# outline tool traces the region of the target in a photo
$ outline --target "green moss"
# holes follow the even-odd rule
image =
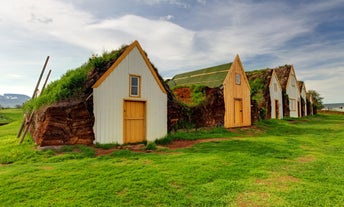
[[[259,104],[263,98],[264,100],[264,89],[265,91],[264,80],[261,78],[257,78],[253,80],[251,80],[249,81],[251,89],[251,98],[252,100],[256,100]]]
[[[193,85],[191,86],[192,90],[191,98],[194,105],[199,105],[204,101],[206,97],[205,90],[205,86],[201,85]]]

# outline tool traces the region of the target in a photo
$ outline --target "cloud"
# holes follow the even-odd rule
[[[0,7],[0,36],[2,43],[0,58],[1,71],[9,67],[20,67],[20,64],[41,69],[42,53],[52,52],[56,60],[54,67],[58,67],[61,72],[82,64],[82,60],[86,60],[88,55],[118,48],[121,44],[127,44],[136,39],[140,41],[152,61],[164,76],[170,76],[180,72],[232,61],[235,54],[239,54],[244,64],[245,69],[250,70],[287,64],[293,64],[300,79],[306,80],[311,86],[320,88],[324,81],[319,79],[330,67],[332,72],[327,73],[330,80],[335,81],[338,73],[344,64],[342,59],[344,42],[342,40],[334,43],[332,39],[328,39],[321,33],[315,33],[328,15],[327,11],[339,6],[341,1],[319,1],[309,4],[283,2],[255,1],[214,1],[198,0],[191,5],[192,1],[170,0],[137,0],[135,5],[146,5],[139,9],[141,14],[134,14],[130,11],[121,11],[126,15],[116,16],[110,13],[102,15],[107,18],[99,18],[91,9],[86,11],[72,3],[54,0],[38,1],[25,1],[13,0]],[[165,11],[154,17],[140,10],[148,6],[154,7],[159,6]],[[16,61],[18,53],[29,58]],[[33,71],[25,72],[19,74],[26,77]],[[342,36],[343,32],[336,31],[336,36]],[[112,6],[112,1],[109,1],[107,7]],[[333,18],[341,16],[337,14]]]
[[[175,5],[179,7],[185,8],[189,8],[190,4],[184,2],[186,1],[180,0],[137,0],[140,2],[150,5],[164,4]]]
[[[174,16],[172,15],[168,15],[166,16],[160,17],[160,20],[170,21],[170,20],[174,19]]]

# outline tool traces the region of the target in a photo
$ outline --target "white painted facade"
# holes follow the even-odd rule
[[[144,101],[146,107],[145,111],[146,115],[145,121],[146,141],[152,141],[164,137],[167,133],[167,95],[160,82],[160,86],[155,71],[152,71],[152,66],[147,64],[148,60],[144,55],[142,49],[136,40],[135,42],[130,45],[118,60],[114,63],[115,67],[109,75],[99,84],[96,83],[93,87],[94,113],[95,117],[94,129],[95,137],[95,142],[100,144],[113,143],[123,144],[124,136],[124,101],[127,100]],[[129,97],[129,90],[130,86],[129,79],[129,75],[136,75],[140,77],[141,86],[140,97]],[[125,53],[129,50],[129,53]]]
[[[292,68],[289,75],[288,82],[286,88],[286,92],[289,98],[289,105],[290,113],[290,117],[293,117],[298,118],[300,113],[300,93],[298,84],[295,73],[293,68]]]
[[[276,99],[278,102],[278,118],[281,119],[283,118],[283,105],[282,92],[282,88],[276,74],[275,70],[273,70],[270,82],[269,88],[271,105],[271,118],[274,119],[276,118],[276,105],[275,107]]]

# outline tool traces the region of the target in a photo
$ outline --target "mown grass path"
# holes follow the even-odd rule
[[[344,115],[319,115],[306,118],[277,121],[271,120],[258,123],[255,128],[228,132],[224,130],[206,132],[181,133],[172,135],[179,139],[183,137],[193,139],[200,137],[230,137],[225,140],[219,140],[197,144],[190,148],[144,153],[139,153],[126,150],[116,150],[112,154],[96,157],[94,148],[83,146],[65,147],[57,151],[50,150],[42,151],[36,150],[31,140],[27,138],[21,146],[16,136],[22,117],[20,110],[1,110],[0,115],[12,121],[10,124],[0,126],[0,206],[343,206],[344,199]]]

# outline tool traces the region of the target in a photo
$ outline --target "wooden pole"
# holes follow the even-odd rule
[[[22,143],[28,131],[31,124],[34,113],[34,111],[32,111],[30,115],[28,120],[26,122],[26,127],[20,141],[20,145]],[[46,78],[43,86],[41,90],[41,94],[42,94],[44,90],[50,76],[51,72],[51,71],[50,69]]]
[[[45,70],[50,57],[48,55],[45,62],[45,63],[42,70],[39,78],[34,91],[32,97],[34,98],[36,96],[37,90],[39,86],[41,80]]]
[[[37,91],[38,88],[43,75],[45,70],[50,57],[48,55],[45,62],[45,63],[42,70],[39,78],[33,93],[32,98],[33,99],[35,98]],[[25,127],[25,123],[27,123],[25,119],[25,116],[21,126],[17,136],[18,139],[20,137],[22,132]]]
[[[22,143],[29,129],[29,127],[31,123],[33,116],[34,112],[32,111],[27,121],[25,121],[25,125],[24,132],[20,140],[20,144]]]
[[[45,88],[51,73],[51,70],[49,70],[48,74],[45,81],[43,86],[41,90],[41,94],[42,94]]]

